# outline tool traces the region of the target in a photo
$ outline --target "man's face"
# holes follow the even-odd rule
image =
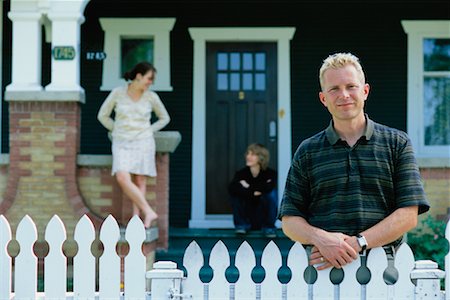
[[[353,65],[349,65],[338,69],[328,69],[324,74],[323,89],[319,94],[319,98],[322,103],[336,120],[350,120],[365,114],[364,113],[364,104],[369,92],[369,85],[364,83]]]

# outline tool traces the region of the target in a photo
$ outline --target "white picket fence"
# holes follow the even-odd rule
[[[12,240],[11,228],[6,218],[0,215],[0,300],[13,299],[147,299],[151,300],[174,299],[265,299],[277,300],[288,299],[328,300],[332,299],[353,300],[401,300],[405,299],[450,300],[450,294],[440,290],[440,280],[445,276],[445,289],[450,290],[449,271],[449,254],[445,259],[446,277],[444,271],[437,269],[437,264],[431,261],[414,261],[413,253],[407,244],[402,245],[396,255],[395,266],[399,274],[397,282],[392,285],[385,284],[382,275],[387,266],[387,259],[383,248],[372,249],[367,259],[367,265],[371,273],[371,280],[365,285],[358,284],[356,274],[360,265],[359,259],[343,267],[344,279],[340,284],[333,284],[329,279],[331,269],[319,271],[317,281],[313,284],[307,284],[303,278],[304,271],[308,264],[306,252],[301,244],[295,243],[289,251],[287,258],[287,266],[291,272],[291,277],[288,283],[281,283],[278,278],[278,271],[282,266],[282,256],[276,244],[271,240],[262,252],[261,265],[266,274],[262,282],[256,284],[250,275],[256,266],[255,252],[247,242],[243,242],[236,252],[234,266],[239,270],[239,277],[235,283],[228,282],[225,275],[226,271],[230,266],[230,254],[225,244],[221,240],[216,243],[209,256],[209,265],[213,271],[212,280],[207,283],[201,281],[200,270],[205,264],[203,251],[194,240],[185,251],[183,262],[187,275],[172,262],[160,261],[155,263],[152,270],[146,271],[146,260],[141,250],[146,234],[141,220],[136,216],[131,219],[126,228],[125,237],[129,245],[129,252],[125,257],[123,263],[116,252],[116,245],[120,238],[119,226],[111,215],[103,223],[98,234],[104,249],[99,259],[97,271],[94,256],[90,249],[96,235],[94,226],[87,216],[82,216],[75,229],[74,238],[79,248],[73,259],[73,292],[67,292],[67,259],[62,252],[62,246],[67,237],[64,225],[58,216],[54,216],[47,225],[45,232],[45,239],[49,246],[49,253],[44,259],[44,292],[37,292],[38,259],[33,252],[33,245],[37,240],[37,232],[35,224],[29,216],[25,216],[18,225],[15,238],[20,246],[20,253],[13,259],[7,252],[8,243]],[[123,289],[121,285],[121,262],[124,266]],[[151,291],[146,290],[146,280],[151,280]],[[446,238],[449,241],[450,227],[447,223]],[[411,279],[417,280],[415,285]]]

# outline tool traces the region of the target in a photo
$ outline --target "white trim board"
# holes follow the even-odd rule
[[[211,28],[203,27],[201,28],[189,28],[189,32],[194,43],[193,72],[193,102],[192,117],[193,121],[192,132],[192,150],[191,215],[188,228],[234,228],[231,215],[206,215],[206,131],[206,97],[205,93],[206,71],[206,42],[212,41],[235,42],[277,42],[277,84],[278,138],[277,142],[278,152],[277,162],[278,168],[278,194],[280,201],[291,159],[291,85],[290,72],[291,68],[290,55],[290,42],[297,28],[291,27],[255,27]]]

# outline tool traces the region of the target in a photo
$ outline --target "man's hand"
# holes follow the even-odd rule
[[[322,264],[317,267],[318,270],[322,270],[327,268],[332,267],[340,268],[358,258],[358,254],[355,250],[350,244],[345,241],[351,237],[341,233],[336,233],[328,232],[324,231],[318,239],[316,243],[313,247],[311,251],[310,260],[310,264]]]

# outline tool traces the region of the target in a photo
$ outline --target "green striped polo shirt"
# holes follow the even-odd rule
[[[411,143],[406,133],[374,122],[366,116],[367,124],[364,134],[352,148],[342,140],[334,129],[332,120],[326,129],[303,141],[295,152],[287,178],[279,214],[279,218],[285,215],[300,216],[306,219],[311,225],[329,231],[355,235],[379,222],[398,208],[419,205],[419,214],[426,212],[429,208],[429,204],[425,196],[418,167],[413,151]]]

